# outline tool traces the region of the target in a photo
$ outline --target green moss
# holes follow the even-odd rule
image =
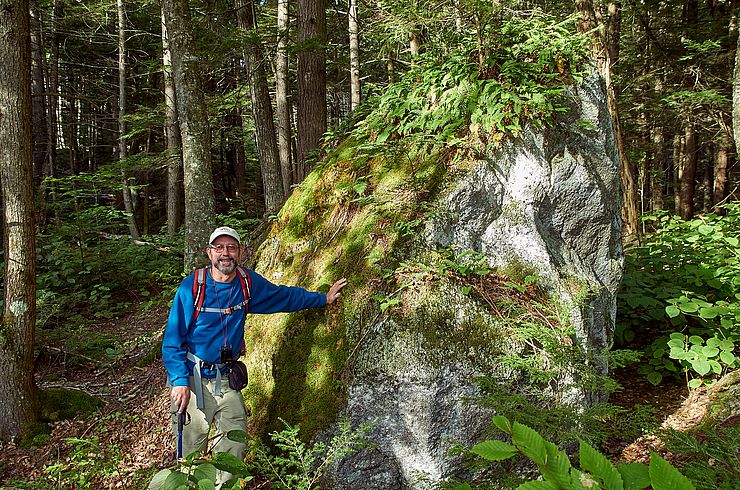
[[[86,416],[91,414],[103,405],[101,400],[80,390],[55,388],[40,391],[39,398],[41,413],[41,419],[51,421],[69,419],[80,416]]]

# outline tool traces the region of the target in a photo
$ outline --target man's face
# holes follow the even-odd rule
[[[208,247],[207,252],[209,258],[215,268],[224,274],[231,274],[236,268],[240,250],[239,243],[232,237],[224,235],[216,238],[212,244]]]

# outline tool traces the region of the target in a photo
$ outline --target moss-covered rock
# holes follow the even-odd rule
[[[256,255],[255,269],[273,282],[325,291],[333,281],[345,276],[349,281],[340,304],[327,309],[290,314],[251,317],[247,337],[250,384],[244,395],[253,412],[251,430],[260,433],[282,428],[277,417],[300,423],[307,438],[328,430],[341,414],[356,423],[374,421],[373,446],[337,466],[332,485],[350,489],[353,482],[364,482],[363,488],[405,488],[420,480],[438,481],[459,471],[463,463],[449,452],[453,440],[469,445],[485,430],[493,413],[469,402],[479,391],[474,378],[484,376],[514,382],[524,376],[520,366],[504,361],[539,348],[536,369],[552,371],[549,395],[576,404],[590,404],[592,391],[576,385],[586,369],[603,370],[603,350],[610,346],[615,310],[614,296],[621,277],[619,197],[619,165],[600,81],[594,76],[570,94],[570,111],[547,130],[529,130],[504,145],[473,153],[417,142],[393,142],[396,146],[368,152],[360,141],[347,140],[309,175],[288,200]],[[552,334],[549,341],[526,336],[539,328]],[[538,283],[539,293],[532,293],[528,281]],[[584,133],[583,119],[589,120],[589,135]],[[546,342],[556,353],[543,352]]]

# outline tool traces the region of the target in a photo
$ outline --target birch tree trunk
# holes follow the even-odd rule
[[[127,144],[125,140],[126,128],[126,124],[125,117],[127,108],[126,105],[126,42],[125,19],[125,12],[123,0],[117,0],[118,28],[118,75],[119,89],[118,112],[118,139],[119,161],[124,162],[127,157]],[[135,239],[139,239],[139,232],[137,227],[134,207],[132,195],[128,183],[127,171],[123,168],[121,169],[122,179],[122,195],[131,237]]]
[[[189,272],[197,264],[203,249],[214,226],[214,197],[211,156],[211,135],[198,58],[195,51],[188,0],[163,0],[161,8],[164,12],[171,56],[173,78],[176,94],[178,117],[182,142],[185,212],[184,269]]]
[[[37,417],[37,401],[33,375],[33,358],[35,319],[36,314],[35,303],[36,284],[35,277],[35,238],[31,127],[32,104],[31,99],[31,54],[28,0],[0,0],[0,105],[0,186],[2,193],[4,266],[3,317],[0,326],[0,399],[0,440],[15,439],[33,424]]]
[[[292,185],[296,182],[292,168],[293,162],[291,148],[292,133],[291,128],[291,106],[289,96],[289,84],[288,75],[289,61],[287,49],[289,30],[289,0],[278,0],[277,21],[278,36],[275,66],[276,90],[276,97],[278,148],[284,193],[286,197],[290,195]]]
[[[254,6],[252,0],[236,0],[238,28],[253,34],[249,38],[248,44],[244,49],[244,61],[249,78],[249,82],[256,141],[263,183],[265,208],[267,215],[275,214],[280,208],[285,199],[280,163],[278,152],[272,107],[264,64],[262,45],[257,33]]]
[[[311,152],[319,148],[321,139],[327,127],[326,57],[325,53],[326,37],[326,16],[327,0],[298,0],[297,17],[299,36],[299,44],[297,72],[298,76],[298,104],[297,117],[298,145],[296,182],[302,181],[310,169],[309,158]]]
[[[182,155],[176,103],[176,96],[171,67],[171,59],[168,41],[168,36],[164,19],[164,13],[162,13],[162,20],[163,73],[164,83],[165,111],[165,121],[164,126],[167,148],[167,189],[166,194],[167,230],[168,236],[174,236],[181,227],[183,214],[182,209]]]
[[[358,10],[357,0],[349,0],[348,23],[349,38],[350,58],[350,84],[351,100],[350,107],[351,111],[356,110],[361,101],[360,68],[359,33]]]

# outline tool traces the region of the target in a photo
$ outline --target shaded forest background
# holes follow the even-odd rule
[[[259,234],[314,165],[387,97],[402,106],[368,132],[373,145],[392,145],[415,129],[422,139],[430,127],[442,135],[437,144],[457,144],[475,130],[476,107],[444,107],[433,113],[420,112],[418,100],[437,102],[435,91],[404,92],[411,84],[395,84],[409,75],[425,80],[418,87],[444,86],[446,69],[460,62],[477,64],[477,77],[500,80],[503,86],[524,88],[490,113],[502,116],[490,124],[501,138],[521,131],[520,121],[548,122],[532,109],[531,73],[516,73],[491,54],[517,45],[501,43],[502,36],[517,37],[512,19],[556,28],[530,31],[521,42],[547,46],[542,79],[572,81],[574,67],[551,32],[588,39],[586,52],[574,47],[573,58],[588,55],[605,80],[622,165],[624,241],[642,245],[628,251],[626,289],[620,298],[616,341],[645,353],[640,368],[651,384],[683,377],[692,389],[738,366],[733,353],[738,310],[738,179],[736,143],[740,138],[740,72],[737,68],[737,10],[735,1],[530,1],[506,3],[459,0],[410,2],[404,0],[338,3],[316,0],[280,2],[170,0],[140,1],[0,0],[30,12],[29,162],[0,145],[1,162],[32,167],[33,231],[20,241],[7,238],[17,229],[4,226],[5,320],[0,334],[0,367],[8,374],[0,387],[0,406],[17,415],[0,422],[0,438],[14,437],[38,405],[49,402],[29,395],[35,363],[46,387],[88,377],[90,370],[113,377],[115,366],[130,368],[130,352],[151,362],[152,331],[183,272],[202,259],[202,247],[213,226],[223,223]],[[33,294],[32,279],[17,281],[9,268],[21,263],[38,267],[25,270],[36,282],[35,311],[25,318],[11,309],[10,293],[19,289]],[[112,331],[134,305],[142,310],[141,330]],[[16,176],[2,173],[5,225],[9,220]],[[660,337],[679,328],[695,334],[694,340]],[[689,360],[684,355],[692,342],[709,354]],[[0,51],[0,74],[9,77],[15,65],[4,63],[7,51]],[[369,183],[359,177],[350,190],[362,198]],[[34,435],[34,444],[49,444],[49,434]],[[11,327],[19,333],[19,342],[8,342]],[[670,341],[683,345],[669,355]],[[146,367],[151,380],[162,374]]]
[[[220,213],[242,213],[255,218],[275,213],[291,186],[297,184],[334,136],[350,126],[360,101],[370,101],[426,53],[441,53],[467,43],[471,58],[481,57],[497,43],[485,34],[511,16],[528,16],[538,7],[563,18],[585,8],[582,2],[524,2],[506,5],[473,1],[433,2],[317,3],[318,17],[302,5],[234,2],[191,2],[192,34],[209,124],[215,209]],[[57,0],[32,4],[34,174],[39,188],[40,230],[60,221],[65,211],[54,205],[69,191],[85,202],[110,203],[111,211],[129,211],[129,232],[135,236],[179,231],[184,215],[181,162],[168,83],[168,65],[163,65],[161,6],[155,2],[68,2]],[[626,203],[637,215],[664,208],[688,218],[735,196],[737,176],[732,127],[732,93],[737,20],[734,2],[686,0],[682,1],[598,3],[585,7],[604,44],[594,58],[607,61],[621,123]],[[325,89],[325,114],[318,108],[305,109],[307,95],[302,68],[307,52],[317,53],[326,70],[307,71],[309,85]],[[325,16],[324,31],[310,37],[302,25],[307,14],[313,20]],[[273,126],[273,141],[260,140],[259,129]],[[638,222],[627,211],[627,232],[634,235]],[[272,108],[256,110],[266,94]],[[352,28],[352,9],[359,9],[358,23]],[[306,126],[318,126],[319,133],[307,134]],[[287,79],[280,74],[287,60]]]

